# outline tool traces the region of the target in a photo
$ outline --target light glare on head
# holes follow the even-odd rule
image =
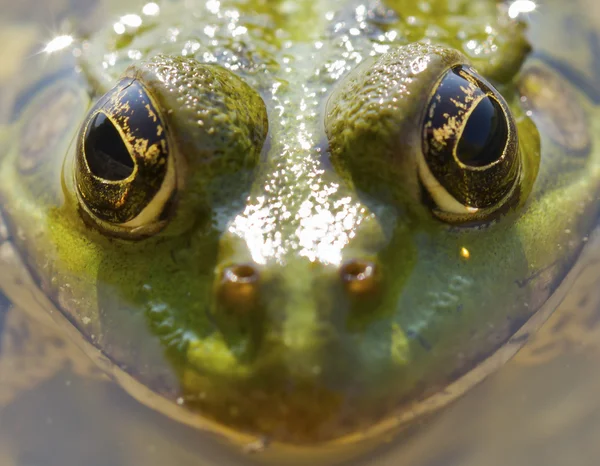
[[[515,19],[521,14],[526,13],[530,13],[534,11],[537,7],[536,3],[531,0],[515,0],[510,4],[508,12],[510,18]]]
[[[158,4],[153,2],[152,2],[145,4],[142,10],[142,13],[147,16],[157,16],[160,12],[160,8]]]
[[[133,28],[137,28],[141,26],[142,24],[142,19],[139,15],[135,14],[128,14],[121,17],[120,21],[124,26]]]

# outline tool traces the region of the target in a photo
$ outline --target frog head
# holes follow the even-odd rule
[[[278,2],[262,16],[247,12],[248,5],[197,4],[197,12],[182,18],[180,4],[165,4],[160,17],[136,20],[122,18],[79,50],[83,74],[53,82],[29,104],[15,125],[21,135],[2,162],[2,196],[17,242],[42,287],[83,336],[139,384],[170,400],[176,409],[237,430],[303,444],[340,438],[392,420],[393,424],[458,395],[498,364],[495,356],[546,302],[573,262],[594,219],[598,169],[586,118],[594,106],[553,70],[531,58],[523,65],[530,50],[522,24],[492,2],[428,2],[429,9],[399,0],[369,5],[308,5],[305,12],[290,16]],[[26,146],[40,132],[34,117],[42,106],[68,100],[62,136],[51,144]],[[579,118],[581,138],[564,138],[561,122]],[[93,87],[91,100],[74,81]],[[561,101],[563,112],[557,112],[551,101]]]

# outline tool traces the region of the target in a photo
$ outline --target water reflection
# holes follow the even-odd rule
[[[44,49],[44,53],[51,54],[67,48],[72,45],[74,41],[74,37],[71,35],[58,35],[48,42],[48,43]]]
[[[530,13],[534,11],[537,7],[536,3],[531,0],[516,0],[510,4],[508,13],[511,18],[515,19],[520,15],[526,13]]]

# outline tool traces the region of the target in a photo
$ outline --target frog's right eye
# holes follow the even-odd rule
[[[434,45],[417,43],[404,46],[364,61],[342,80],[328,101],[325,127],[330,143],[332,164],[338,172],[371,197],[416,213],[427,209],[438,219],[451,224],[467,224],[490,221],[499,215],[523,204],[531,191],[539,164],[539,138],[530,120],[523,114],[515,118],[503,96],[469,65],[468,60],[458,51]]]
[[[81,207],[95,222],[124,231],[158,226],[164,218],[168,206],[175,193],[175,165],[168,141],[166,127],[156,106],[142,84],[134,79],[126,78],[104,96],[91,111],[81,131],[75,162],[75,184]]]
[[[481,210],[494,211],[510,200],[517,186],[521,165],[521,159],[515,122],[508,105],[500,94],[488,82],[469,66],[457,65],[446,72],[434,88],[424,117],[422,150],[418,157],[420,182],[435,205],[434,210],[438,216],[449,221],[465,219]]]

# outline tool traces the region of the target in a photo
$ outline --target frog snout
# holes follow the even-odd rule
[[[363,321],[377,307],[381,291],[381,271],[376,261],[370,258],[349,258],[338,264],[325,264],[304,259],[289,260],[286,264],[263,265],[251,262],[228,263],[219,268],[216,277],[214,319],[225,339],[240,361],[257,362],[262,366],[267,361],[295,379],[314,379],[322,369],[326,373],[332,355],[337,355],[337,361],[344,358],[348,346],[344,336],[346,330],[356,320]]]

